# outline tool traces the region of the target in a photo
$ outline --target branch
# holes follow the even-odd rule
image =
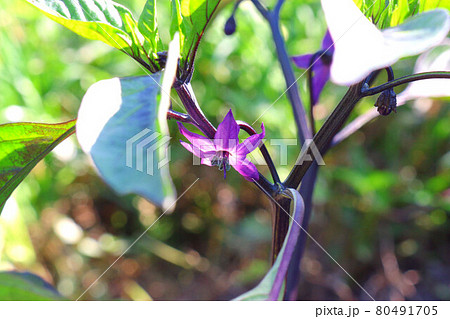
[[[315,163],[307,172],[303,180],[299,191],[304,201],[305,211],[301,227],[302,231],[299,236],[291,260],[287,274],[286,281],[286,289],[284,297],[284,300],[297,300],[297,295],[298,285],[300,278],[300,265],[306,244],[308,227],[312,212],[312,199],[318,172],[318,165]]]
[[[284,0],[278,0],[277,4],[276,5],[273,10],[273,14],[277,16],[279,16],[280,11],[283,4],[284,4]]]
[[[365,125],[380,115],[377,111],[376,108],[372,108],[365,113],[357,117],[335,135],[331,143],[330,147],[333,147],[340,143],[351,135],[353,134]]]
[[[321,154],[323,154],[327,151],[334,136],[342,127],[357,103],[362,98],[361,91],[363,82],[351,86],[340,102],[314,137],[313,142]],[[306,161],[306,159],[315,156],[310,153],[310,149],[303,154],[300,154],[294,167],[287,178],[284,182],[285,186],[289,188],[298,188],[303,177],[312,163],[312,161]]]
[[[292,106],[300,140],[302,144],[308,139],[312,139],[312,134],[308,127],[306,112],[302,103],[296,82],[297,82],[291,64],[285,45],[285,44],[280,31],[278,18],[271,18],[269,22],[279,61],[282,69],[286,84],[287,89],[286,94]]]
[[[316,132],[315,125],[314,112],[313,112],[315,104],[314,97],[314,90],[313,77],[312,73],[313,73],[312,67],[315,62],[325,53],[318,52],[314,53],[311,57],[309,62],[309,66],[307,71],[308,77],[309,92],[310,106],[310,114],[309,112],[310,120],[311,130],[314,135]]]
[[[278,173],[271,157],[264,143],[259,148],[269,168],[272,177],[275,184],[281,183]],[[246,132],[251,136],[252,135],[257,134],[256,130],[251,126],[247,123],[238,120],[237,122],[240,128]]]
[[[279,24],[279,12],[284,1],[285,0],[279,0],[276,5],[273,11],[270,11],[263,6],[258,0],[252,0],[253,3],[264,18],[269,22],[279,61],[282,69],[286,84],[287,89],[286,92],[291,105],[293,109],[294,117],[296,122],[299,138],[302,144],[308,139],[312,139],[312,133],[308,128],[306,112],[301,101],[300,95],[296,84],[297,80],[296,80],[286,48],[285,43],[280,31]]]
[[[396,80],[392,80],[393,76],[392,69],[386,68],[390,81],[379,86],[374,88],[366,89],[363,88],[362,91],[364,96],[373,95],[382,92],[387,89],[390,89],[396,86],[410,82],[420,80],[435,78],[450,78],[450,72],[432,72],[420,73],[413,75],[403,77]],[[331,143],[330,148],[340,143],[368,123],[380,115],[374,108],[359,116],[351,122],[338,133],[336,134]]]
[[[197,101],[191,85],[190,83],[185,83],[179,84],[175,83],[174,87],[183,105],[195,124],[208,138],[213,139],[216,131],[216,128],[211,124],[202,111]]]
[[[169,109],[167,115],[167,119],[173,119],[179,122],[190,123],[195,125],[195,124],[192,119],[188,114],[184,114],[173,110]]]
[[[264,6],[263,6],[259,0],[252,0],[252,2],[264,18],[268,20],[270,15],[270,13],[268,9]]]
[[[362,88],[361,91],[364,97],[374,95],[395,87],[401,85],[409,83],[415,81],[429,79],[437,79],[435,78],[444,79],[450,79],[450,72],[429,72],[419,73],[399,78],[395,80],[390,81],[379,86],[372,88]]]

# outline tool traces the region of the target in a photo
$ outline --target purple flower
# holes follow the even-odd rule
[[[260,176],[255,165],[245,158],[247,155],[259,146],[265,135],[264,125],[261,124],[262,132],[249,137],[240,144],[238,134],[240,129],[234,118],[231,109],[227,114],[224,119],[219,125],[213,140],[207,138],[189,131],[180,123],[178,123],[180,132],[193,144],[190,144],[180,141],[185,148],[201,159],[201,164],[212,166],[218,166],[219,170],[224,170],[224,179],[227,172],[231,166],[249,181],[258,180]]]
[[[321,50],[314,54],[308,54],[297,56],[292,57],[293,62],[295,63],[297,67],[305,69],[309,68],[311,63],[313,63],[312,68],[313,73],[314,71],[312,82],[312,96],[313,98],[312,105],[315,105],[318,101],[321,92],[326,83],[330,77],[330,72],[332,57],[334,52],[334,48],[333,41],[329,32],[327,31],[323,39],[322,44]]]

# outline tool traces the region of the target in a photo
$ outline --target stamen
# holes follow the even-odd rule
[[[220,171],[224,170],[224,178],[226,178],[226,173],[230,168],[229,159],[228,161],[229,153],[225,151],[220,151],[222,152],[217,152],[216,154],[211,161],[211,162],[213,166],[217,166]]]

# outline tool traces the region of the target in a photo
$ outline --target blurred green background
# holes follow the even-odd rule
[[[422,100],[401,107],[397,113],[377,120],[328,153],[325,159],[326,166],[321,168],[314,197],[314,211],[309,232],[374,298],[384,300],[450,299],[450,220],[450,125],[449,102]],[[233,172],[224,181],[221,172],[213,168],[192,166],[192,156],[177,142],[179,135],[174,122],[170,122],[173,137],[171,172],[179,195],[199,177],[199,182],[177,203],[175,212],[160,219],[82,298],[92,300],[228,300],[253,287],[268,270],[271,241],[271,204],[255,187]],[[97,177],[73,135],[36,167],[14,193],[0,216],[0,270],[30,271],[41,276],[56,287],[61,294],[71,299],[78,298],[162,212],[138,196],[118,197]],[[83,39],[45,17],[25,2],[0,0],[0,123],[22,121],[57,123],[74,118],[84,93],[91,84],[103,79],[144,74],[138,65],[124,54],[101,43]],[[217,124],[231,107],[237,118],[251,123],[285,91],[284,80],[275,56],[269,29],[249,1],[243,2],[236,15],[237,32],[229,38],[223,34],[223,27],[232,9],[228,1],[210,27],[200,47],[193,79],[193,86],[200,104],[210,120]],[[302,278],[298,298],[305,300],[347,300],[368,298],[332,260],[315,243],[309,242],[302,264]],[[290,55],[313,52],[319,48],[326,28],[319,1],[297,1],[286,1],[282,14],[282,28]],[[290,105],[284,95],[254,124],[257,128],[263,120],[270,138],[297,138]],[[315,111],[319,126],[338,102],[346,89],[328,84]],[[168,37],[167,1],[158,1],[159,21],[167,44]],[[399,61],[394,68],[397,76],[411,73],[415,58]],[[137,17],[142,9],[144,0],[118,2],[130,7]],[[357,106],[354,116],[372,107],[376,98],[368,98]],[[289,146],[288,162],[293,163],[298,153],[298,147]],[[305,76],[298,81],[302,95],[307,103]],[[277,162],[282,178],[287,175],[289,168]],[[270,147],[275,159],[279,148]],[[296,70],[296,75],[301,76],[304,70]]]

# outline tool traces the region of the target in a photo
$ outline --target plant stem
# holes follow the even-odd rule
[[[312,138],[312,133],[308,128],[306,112],[301,101],[300,95],[296,84],[297,80],[296,80],[286,48],[285,43],[280,31],[279,22],[279,13],[284,2],[284,0],[279,0],[274,8],[271,12],[263,6],[258,0],[251,0],[260,13],[268,22],[271,29],[273,41],[274,41],[279,62],[281,66],[287,87],[286,93],[293,109],[294,117],[296,122],[299,138],[302,144],[308,139]]]
[[[297,241],[294,252],[291,259],[286,279],[286,288],[284,298],[284,300],[297,300],[297,290],[300,277],[300,264],[304,251],[307,239],[307,233],[313,205],[312,200],[319,168],[316,162],[314,163],[311,168],[307,171],[300,187],[299,191],[304,201],[305,208],[304,215],[301,227],[302,230]]]
[[[302,103],[296,82],[297,82],[286,50],[285,43],[280,31],[279,22],[279,13],[285,0],[278,0],[278,1],[273,11],[269,11],[257,0],[251,0],[257,9],[268,22],[271,29],[273,41],[274,41],[279,62],[283,72],[287,89],[286,93],[292,107],[300,141],[303,145],[306,139],[312,139],[312,134],[308,127],[306,113]],[[289,217],[285,212],[290,210],[290,199],[277,197],[276,200],[279,205],[275,205],[275,211],[273,223],[272,262],[274,262],[281,248],[289,227]],[[279,183],[280,188],[285,186],[281,183]]]
[[[394,80],[395,76],[394,78],[394,73],[392,67],[386,67],[385,70],[387,74],[388,80],[389,81],[390,81]]]
[[[273,13],[278,16],[282,6],[284,4],[284,0],[278,0],[276,5],[275,6],[273,10]]]
[[[342,127],[357,103],[362,98],[361,90],[363,81],[350,87],[342,99],[323,125],[313,139],[313,142],[321,154],[324,154],[329,147],[334,136]],[[308,151],[299,156],[294,167],[287,178],[284,182],[285,186],[289,188],[298,188],[303,177],[313,162],[304,160],[309,157],[313,158],[313,154],[310,153],[310,148]]]
[[[365,113],[359,116],[351,122],[339,132],[335,135],[332,141],[331,146],[332,147],[338,144],[351,135],[357,131],[366,124],[380,115],[375,109],[370,109]],[[421,73],[413,75],[398,79],[404,81],[408,79],[411,81],[421,80],[425,79],[429,79],[430,74],[434,76],[431,78],[449,78],[448,76],[450,72],[430,72],[426,73]],[[379,90],[380,87],[387,86],[387,84],[401,85],[397,82],[392,80],[393,74],[390,74],[387,68],[388,78],[392,76],[390,81],[378,87],[373,88],[369,90],[370,95],[377,94],[375,93],[372,94],[372,90],[375,89]],[[365,91],[363,90],[365,97],[367,94],[367,90]],[[415,75],[420,75],[416,79]],[[391,87],[387,87],[388,90]]]
[[[339,131],[348,118],[351,112],[359,100],[363,97],[376,94],[399,85],[418,80],[434,78],[450,78],[450,72],[431,72],[421,73],[393,80],[393,74],[392,69],[386,68],[388,75],[389,82],[371,89],[363,89],[363,84],[370,85],[374,81],[380,70],[374,72],[370,75],[361,83],[351,86],[338,105],[315,136],[313,141],[323,156],[331,146],[337,143],[355,131],[365,123],[373,118],[371,110],[360,122],[350,123],[348,129]],[[316,162],[304,162],[306,156],[312,156],[306,152],[303,156],[298,159],[297,163],[283,184],[287,187],[298,188],[301,182],[300,192],[305,202],[305,215],[302,225],[302,229],[307,231],[309,220],[311,215],[312,201],[312,195],[317,175],[317,171],[318,167]],[[299,267],[306,241],[307,234],[304,230],[300,235],[288,272],[287,283],[285,295],[285,299],[292,300],[296,299],[297,291],[297,286],[299,279]],[[279,231],[276,233],[279,238],[284,238]],[[274,243],[277,243],[275,236]]]
[[[194,93],[192,87],[190,83],[175,83],[174,87],[183,105],[185,106],[186,110],[196,125],[208,138],[213,139],[216,131],[216,129],[209,121],[204,114],[199,106]]]
[[[309,63],[309,66],[307,71],[308,77],[309,94],[310,104],[310,111],[309,109],[310,122],[312,134],[316,134],[315,126],[314,113],[313,111],[315,103],[314,98],[314,92],[313,77],[312,73],[313,73],[312,67],[315,62],[324,54],[320,51],[315,53],[311,56]]]
[[[195,126],[195,123],[193,122],[191,117],[187,114],[185,114],[169,109],[167,115],[167,119],[173,119],[179,122],[189,123],[193,123]]]
[[[252,0],[252,2],[255,6],[262,16],[268,20],[269,18],[270,13],[268,9],[262,5],[260,1],[258,0]]]
[[[261,144],[260,149],[261,153],[263,156],[267,165],[268,165],[271,175],[275,184],[281,183],[279,176],[273,161],[265,145],[266,144]],[[237,122],[240,128],[246,132],[251,136],[252,135],[257,134],[256,130],[251,126],[247,123],[238,120]]]
[[[450,72],[422,72],[424,73],[419,73],[399,78],[388,82],[376,87],[367,89],[362,88],[361,92],[363,97],[368,96],[374,95],[395,87],[401,85],[415,81],[429,79],[434,79],[438,78],[443,79],[450,79]]]
[[[353,120],[335,135],[330,146],[333,147],[340,143],[351,135],[357,131],[366,124],[380,115],[374,107],[365,113],[357,117]]]
[[[301,232],[291,263],[288,273],[285,297],[288,300],[295,300],[297,295],[297,286],[299,279],[299,267],[306,241],[306,233],[311,213],[312,203],[312,193],[317,175],[318,164],[314,162],[314,165],[306,173],[302,181],[300,188],[300,192],[305,202],[305,214],[302,227],[305,231]],[[415,80],[419,80],[429,78],[449,78],[449,72],[432,72],[414,75],[395,80],[393,73],[391,68],[386,68],[389,82],[373,89],[364,90],[360,95],[352,93],[347,104],[342,105],[346,112],[360,100],[363,96],[375,94],[391,88],[397,85],[403,84]],[[335,145],[353,133],[363,125],[380,114],[373,109],[349,124],[349,125],[334,136],[330,145],[324,148],[317,145],[323,156],[329,148]],[[374,72],[362,82],[370,85],[374,81],[380,70]],[[332,122],[338,117],[332,114],[322,128],[331,127]],[[335,124],[342,125],[346,117],[344,116]],[[318,133],[313,140],[317,143],[320,139]],[[335,111],[341,108],[342,100]],[[286,182],[287,187],[290,187],[290,183]],[[346,99],[349,90],[343,100]],[[336,127],[331,130],[336,131]]]
[[[302,144],[308,139],[312,138],[312,134],[308,127],[305,110],[301,101],[301,100],[296,82],[297,82],[286,50],[285,44],[280,31],[278,16],[271,15],[269,21],[278,57],[284,76],[287,89],[286,94],[292,106],[300,140]]]
[[[282,247],[284,240],[289,228],[290,218],[289,214],[285,213],[290,211],[290,207],[291,199],[284,197],[281,194],[275,197],[276,203],[272,204],[274,205],[275,214],[273,216],[273,221],[272,244],[272,264],[274,263]]]

